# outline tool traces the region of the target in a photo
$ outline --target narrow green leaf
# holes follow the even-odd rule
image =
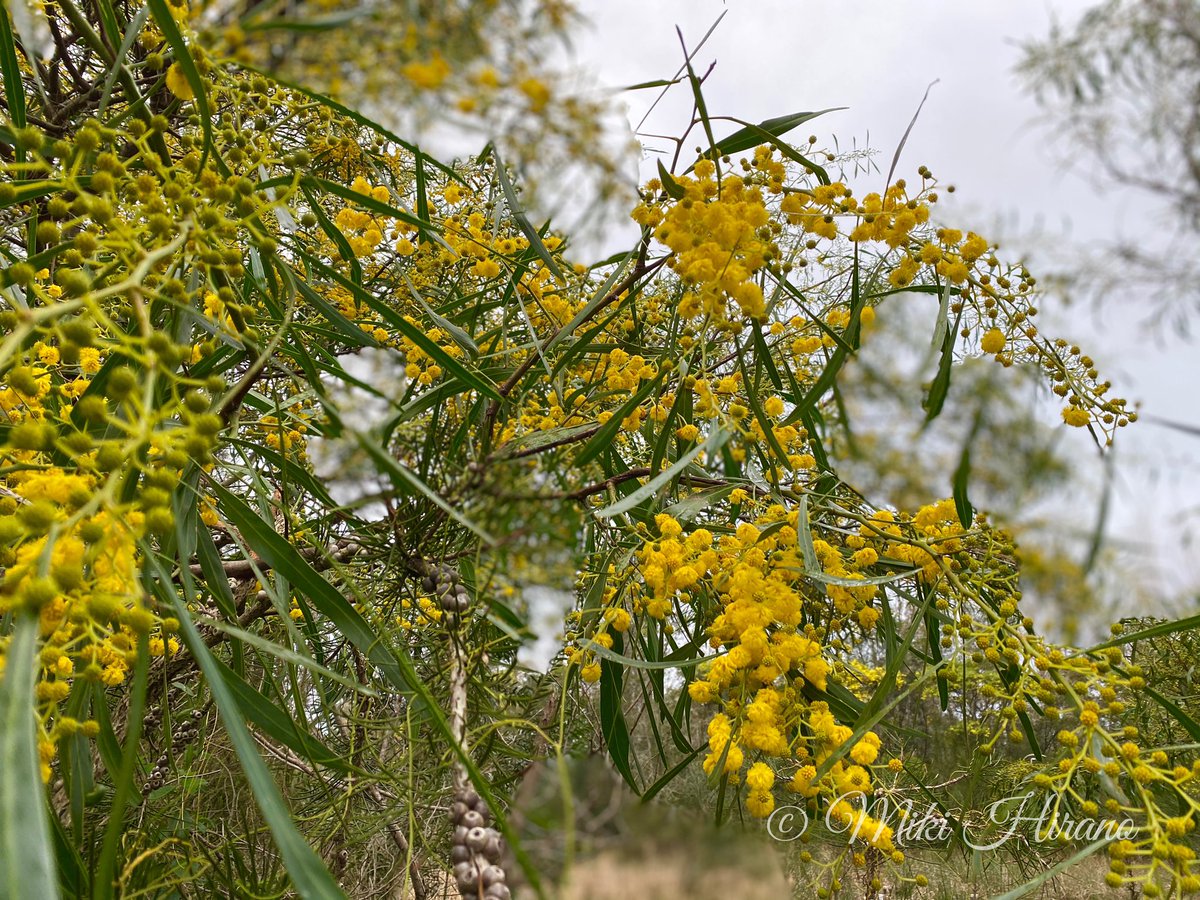
[[[97,722],[100,728],[100,732],[97,738],[97,748],[110,780],[115,779],[119,771],[123,752],[118,741],[112,725],[105,693],[105,687],[100,681],[92,684],[92,716]]]
[[[702,85],[691,64],[690,56],[685,55],[685,65],[689,82],[692,88],[696,111],[699,116],[709,144],[710,154],[715,149],[716,143],[702,90]],[[682,44],[683,39],[681,30],[676,27]]]
[[[547,353],[561,342],[571,338],[580,325],[590,320],[598,307],[609,301],[609,295],[623,274],[628,263],[637,257],[633,250],[614,258],[616,265],[602,286],[568,324],[558,331],[544,347],[543,352]],[[631,287],[628,293],[631,297],[635,290]],[[570,354],[563,354],[569,360]]]
[[[14,126],[22,129],[26,124],[26,110],[23,79],[15,43],[15,38],[9,17],[9,10],[0,10],[0,73],[3,77],[4,89],[8,108],[8,112]]]
[[[614,765],[633,790],[640,792],[630,768],[630,739],[622,708],[622,691],[623,679],[621,666],[606,659],[601,661],[600,700],[599,711],[602,735]]]
[[[412,295],[438,327],[446,331],[459,347],[478,357],[480,352],[475,342],[467,332],[435,311],[421,295],[412,280],[405,274],[405,282]]]
[[[186,42],[181,34],[165,0],[146,0],[159,29],[170,46],[175,60],[180,66],[194,94],[194,99],[199,117],[204,139],[204,157],[214,150],[211,115],[207,97],[207,85],[200,74]]]
[[[584,423],[579,425],[561,426],[543,431],[530,432],[512,439],[496,450],[498,458],[510,457],[519,454],[527,454],[560,441],[567,442],[595,432],[599,427],[592,423]]]
[[[465,527],[473,532],[488,545],[494,546],[498,543],[495,538],[452,506],[414,473],[399,462],[376,441],[367,435],[355,432],[355,437],[360,445],[389,477],[398,488],[415,490],[428,499]]]
[[[618,89],[618,93],[660,87],[669,87],[679,82],[677,80],[667,79],[657,79],[649,81],[642,82]]]
[[[704,156],[715,160],[721,156],[743,151],[762,144],[769,144],[775,147],[780,153],[813,173],[820,184],[830,184],[830,179],[826,169],[802,154],[791,145],[762,126],[778,120],[769,120],[757,126],[738,119],[732,119],[745,127],[720,142]],[[806,114],[811,117],[841,108],[833,108],[816,113]],[[724,149],[727,142],[737,147],[735,150]]]
[[[353,284],[361,286],[362,282],[361,266],[354,251],[345,236],[324,211],[310,184],[302,181],[300,187],[309,202],[310,208],[323,232],[333,243],[337,249],[340,257],[346,263],[350,270],[350,277]]]
[[[15,633],[7,650],[4,675],[0,685],[0,848],[0,900],[28,900],[32,898],[58,898],[60,894],[52,860],[51,839],[46,810],[46,798],[41,773],[35,730],[34,690],[38,628],[38,619],[32,616],[17,615]]]
[[[337,282],[381,315],[388,324],[400,331],[427,354],[449,374],[455,376],[464,383],[464,389],[472,388],[498,401],[504,401],[497,388],[480,373],[469,368],[462,362],[449,354],[422,330],[403,317],[393,306],[309,255],[301,254],[304,259],[320,274]]]
[[[666,169],[661,160],[657,162],[659,175],[662,185],[668,196],[675,200],[680,200],[684,198],[686,192],[683,186],[676,181]]]
[[[301,180],[302,187],[306,189],[316,186],[328,193],[380,215],[396,219],[417,228],[427,239],[446,247],[445,241],[431,223],[370,196],[353,190],[349,187],[329,180],[310,175]]]
[[[660,473],[643,485],[614,503],[598,511],[594,514],[600,518],[608,518],[622,513],[638,505],[676,477],[702,453],[713,453],[724,445],[732,436],[730,432],[718,428],[713,431],[705,442],[696,446],[678,459],[672,466]]]
[[[298,550],[248,506],[245,502],[214,480],[208,480],[209,488],[217,498],[219,509],[238,530],[249,547],[269,566],[284,576],[297,592],[303,594],[335,627],[376,665],[401,685],[407,686],[394,658],[379,642],[377,635],[346,598],[324,578]]]
[[[645,660],[625,655],[589,640],[584,640],[582,647],[599,657],[626,667],[645,670],[687,669],[715,659],[722,654],[716,654],[706,657],[696,657],[692,651],[698,650],[702,644],[694,644],[682,649],[690,652],[676,652],[661,660]]]
[[[149,5],[142,7],[130,22],[116,56],[118,62],[110,67],[104,83],[102,95],[99,105],[99,112],[103,113],[107,107],[113,87],[121,70],[121,66],[134,42],[143,31],[144,26],[150,12]]]
[[[1093,855],[1112,842],[1113,838],[1101,838],[1086,846],[1070,857],[1058,863],[1022,885],[994,898],[994,900],[1018,900],[1043,887],[1046,883],[1071,867]]]
[[[507,174],[502,160],[497,156],[495,171],[511,215],[524,235],[529,240],[530,246],[543,261],[560,283],[565,283],[565,277],[537,231],[533,226],[520,203],[513,186]]]
[[[1193,740],[1200,742],[1200,725],[1176,703],[1146,684],[1142,689],[1178,722],[1183,726]]]
[[[830,575],[822,570],[819,566],[814,570],[806,568],[801,569],[791,566],[781,566],[781,568],[803,571],[806,577],[821,583],[849,587],[861,587],[875,585],[885,585],[911,577],[919,568],[909,569],[880,576],[871,576],[859,579],[848,578]]]
[[[1109,648],[1182,631],[1200,629],[1200,613],[1183,619],[1163,621],[1147,628],[1121,635],[1083,650],[1076,651],[1069,656],[1073,657]]]
[[[936,670],[927,667],[924,672],[912,681],[899,693],[878,690],[871,700],[888,699],[886,704],[872,702],[862,709],[855,718],[856,725],[850,737],[836,748],[832,752],[820,765],[813,780],[817,781],[826,775],[840,759],[844,757],[864,735],[929,678]]]
[[[289,664],[300,666],[365,696],[375,697],[380,695],[375,689],[360,683],[355,679],[334,671],[320,664],[307,655],[268,640],[261,636],[219,620],[201,617],[198,622],[228,635],[237,641],[243,643],[277,658]]]
[[[668,507],[663,511],[680,521],[692,521],[706,508],[722,500],[735,489],[738,485],[730,484],[706,489],[676,502]]]
[[[801,493],[798,506],[797,539],[805,569],[806,576],[815,577],[816,573],[825,573],[817,557],[809,517],[808,493]]]
[[[326,319],[345,340],[349,344],[362,347],[377,347],[379,342],[349,320],[327,300],[303,280],[290,275],[292,282],[296,288]]]
[[[917,121],[925,103],[928,99],[929,93],[934,84],[939,83],[936,79],[928,85],[921,100],[896,149],[891,163],[886,181],[887,186],[892,185],[892,179],[902,151]]]
[[[950,386],[952,369],[954,361],[954,348],[961,317],[961,311],[956,317],[953,328],[947,329],[942,344],[938,370],[924,399],[922,405],[926,412],[926,423],[930,422],[941,413]]]
[[[661,385],[662,375],[647,382],[604,423],[575,458],[575,467],[581,467],[590,462],[611,446],[622,427],[622,422]]]
[[[329,31],[352,23],[372,13],[370,7],[363,6],[346,11],[302,19],[274,16],[270,18],[243,19],[240,26],[247,32],[258,32],[281,31],[301,33],[308,33]]]
[[[657,794],[686,769],[706,747],[702,746],[694,749],[673,766],[641,794],[641,802],[646,803],[653,799]]]
[[[971,469],[971,446],[969,440],[963,447],[952,481],[953,497],[960,524],[965,529],[969,529],[972,525],[974,517],[974,508],[969,499],[968,492],[968,485]]]
[[[1032,721],[1024,710],[1018,710],[1018,719],[1033,754],[1036,759],[1041,760],[1044,755],[1034,729]]]
[[[303,758],[320,765],[345,773],[352,771],[351,767],[340,757],[302,727],[272,700],[246,682],[220,660],[214,657],[213,662],[246,719],[259,727],[264,734],[293,750]]]
[[[756,125],[739,121],[744,127],[719,141],[713,149],[716,156],[730,155],[754,148],[771,139],[776,139],[804,123],[827,113],[846,109],[846,107],[838,107],[809,112],[803,112],[767,119]]]
[[[970,529],[973,524],[975,510],[968,497],[968,486],[971,470],[971,450],[983,422],[983,408],[982,404],[976,409],[971,427],[964,441],[958,465],[953,476],[952,487],[953,497],[960,523],[963,529]]]

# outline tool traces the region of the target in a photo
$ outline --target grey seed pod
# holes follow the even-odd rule
[[[485,888],[504,883],[506,878],[505,870],[498,866],[490,865],[481,872],[481,879]]]
[[[511,892],[507,885],[501,883],[497,883],[487,888],[484,895],[487,900],[511,900]]]
[[[477,811],[472,809],[466,812],[462,817],[461,824],[469,829],[483,827],[485,823],[483,815]]]
[[[469,592],[465,585],[460,583],[455,587],[454,591],[458,596],[462,597],[469,598]]]
[[[466,885],[468,889],[477,882],[479,875],[478,869],[472,862],[463,862],[454,865],[454,875],[456,880],[460,886]]]
[[[464,803],[473,808],[482,811],[486,809],[486,805],[478,793],[471,789],[467,789],[459,797]]]
[[[453,834],[453,843],[457,845],[465,845],[467,840],[468,830],[465,826],[460,825],[455,827]]]
[[[469,810],[468,806],[460,800],[455,800],[452,805],[451,810],[452,821],[456,824],[462,824],[463,815]]]
[[[455,864],[470,862],[473,855],[472,851],[464,845],[454,845],[451,850],[451,862]]]
[[[489,862],[495,863],[499,861],[503,854],[503,847],[498,836],[493,833],[485,844],[482,853]]]
[[[436,579],[430,575],[425,575],[421,581],[421,588],[427,593],[432,593],[435,589],[437,585]]]
[[[487,830],[481,827],[476,827],[469,830],[466,837],[466,845],[476,852],[481,852],[487,843],[488,835]]]
[[[466,608],[460,605],[456,596],[452,594],[446,594],[439,597],[440,607],[447,612],[457,612]]]

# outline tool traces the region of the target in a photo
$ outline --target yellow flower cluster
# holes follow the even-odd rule
[[[637,208],[632,218],[640,224],[654,227],[654,236],[675,254],[672,267],[689,290],[680,303],[680,314],[686,318],[706,317],[720,323],[728,317],[728,301],[734,301],[741,314],[755,319],[764,316],[765,308],[762,286],[753,279],[756,273],[773,257],[773,245],[759,234],[772,218],[761,190],[733,174],[719,179],[714,162],[702,158],[694,168],[695,177],[683,176],[676,183],[683,194],[664,211],[659,203],[648,202]]]

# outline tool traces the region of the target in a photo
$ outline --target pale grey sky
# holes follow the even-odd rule
[[[1046,34],[1053,15],[1069,22],[1091,3],[1036,0],[950,4],[928,0],[861,0],[850,5],[773,0],[724,4],[718,0],[581,0],[595,28],[576,44],[578,60],[608,85],[626,85],[672,76],[682,58],[675,25],[693,48],[723,11],[727,14],[696,58],[698,71],[717,61],[704,93],[710,112],[754,121],[803,110],[848,106],[800,128],[799,141],[812,132],[826,142],[875,147],[884,172],[928,84],[937,81],[903,152],[897,174],[912,174],[922,163],[958,191],[939,206],[941,218],[980,231],[1026,257],[1032,271],[1071,241],[1101,241],[1155,226],[1151,204],[1131,192],[1100,192],[1082,176],[1062,170],[1063,151],[1038,124],[1038,106],[1021,92],[1013,72],[1021,40]],[[1167,596],[1200,586],[1200,563],[1185,538],[1185,525],[1200,526],[1200,441],[1141,422],[1118,435],[1119,475],[1112,514],[1113,536],[1128,548],[1127,559]],[[1118,395],[1140,402],[1142,411],[1200,426],[1200,391],[1185,389],[1198,374],[1194,347],[1178,339],[1158,343],[1139,325],[1145,314],[1138,297],[1112,302],[1101,314],[1082,304],[1070,310],[1046,310],[1042,327],[1078,342],[1093,356]],[[690,94],[676,88],[655,110],[644,131],[677,134],[690,114]],[[1084,468],[1098,473],[1097,452],[1085,433],[1069,430]],[[632,122],[638,122],[657,91],[627,95]],[[865,179],[857,193],[882,186]]]

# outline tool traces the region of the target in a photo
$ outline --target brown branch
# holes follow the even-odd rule
[[[307,547],[299,548],[299,553],[305,558],[314,562],[314,567],[320,570],[331,567],[332,561],[345,562],[352,558],[358,551],[358,546],[342,542],[335,545],[331,553],[328,548],[318,547]],[[232,580],[256,579],[258,571],[264,573],[271,570],[272,564],[258,557],[251,559],[227,560],[222,562],[222,568],[226,576]],[[200,564],[191,564],[189,568],[192,574],[198,577],[203,575],[203,570]]]
[[[601,426],[597,426],[571,436],[559,439],[549,443],[540,445],[499,457],[502,460],[514,460],[536,455],[549,450],[581,441],[591,437],[599,431]]]
[[[574,491],[545,497],[540,499],[563,499],[582,500],[594,494],[602,492],[618,484],[631,479],[644,477],[653,473],[649,467],[638,467],[615,475],[605,480]]]

